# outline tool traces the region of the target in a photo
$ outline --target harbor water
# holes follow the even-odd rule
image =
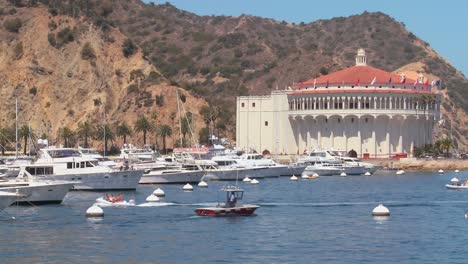
[[[104,208],[105,217],[99,220],[86,218],[85,211],[104,193],[84,192],[70,192],[62,204],[33,207],[12,206],[0,213],[0,263],[388,263],[392,262],[409,263],[466,263],[465,246],[468,242],[468,220],[463,219],[468,206],[468,191],[447,190],[444,185],[454,176],[463,179],[468,176],[466,172],[442,174],[422,172],[409,172],[398,177],[389,171],[382,171],[372,176],[324,177],[314,180],[290,181],[288,177],[261,179],[258,185],[238,182],[245,191],[244,202],[261,205],[253,217],[201,217],[194,214],[195,208],[213,204],[224,199],[225,194],[219,192],[220,187],[233,182],[208,182],[209,188],[199,188],[194,184],[194,192],[184,192],[181,185],[142,185],[134,192],[124,192],[126,199],[135,199],[138,205],[121,208]],[[144,199],[159,186],[167,193],[160,204],[148,204]],[[373,218],[370,213],[381,202],[390,210],[391,216],[385,219]]]

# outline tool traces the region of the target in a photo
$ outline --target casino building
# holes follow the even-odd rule
[[[408,79],[403,75],[387,72],[367,65],[367,58],[363,49],[359,49],[356,58],[356,65],[352,67],[300,83],[297,83],[285,90],[276,90],[267,96],[242,96],[237,98],[236,135],[237,147],[258,151],[268,150],[273,154],[298,154],[308,150],[320,149],[348,151],[355,150],[359,157],[370,158],[386,158],[398,155],[411,155],[415,147],[432,143],[434,126],[440,116],[441,97],[422,75],[416,80]]]

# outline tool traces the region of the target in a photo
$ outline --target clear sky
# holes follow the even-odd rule
[[[225,15],[238,16],[242,14],[246,14],[298,23],[302,21],[307,23],[322,19],[359,14],[365,11],[381,11],[404,23],[408,30],[427,42],[440,54],[450,61],[454,67],[468,75],[468,0],[448,0],[444,1],[434,0],[314,0],[169,0],[168,2],[181,9],[200,15]],[[167,1],[153,0],[158,5]]]

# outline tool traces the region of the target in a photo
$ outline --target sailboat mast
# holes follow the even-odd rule
[[[18,157],[18,99],[16,96],[15,108],[16,106],[15,113],[15,133],[16,137],[15,146],[15,154],[16,160]]]
[[[179,136],[180,142],[180,146],[181,148],[183,143],[182,140],[182,131],[181,127],[182,129],[181,118],[182,118],[181,115],[179,101],[179,96],[177,88],[176,90],[177,108],[179,116]]]
[[[103,125],[103,132],[104,134],[103,133],[104,143],[104,158],[106,155],[106,122],[105,113],[104,111],[103,118],[104,116]]]

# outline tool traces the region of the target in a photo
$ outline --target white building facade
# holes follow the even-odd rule
[[[433,139],[433,129],[440,116],[441,97],[423,76],[414,81],[402,75],[386,72],[366,65],[365,53],[362,49],[358,51],[355,66],[297,84],[287,90],[277,90],[266,96],[243,96],[237,98],[237,111],[236,134],[237,146],[245,150],[252,149],[260,152],[267,150],[274,154],[300,154],[307,150],[322,149],[346,151],[356,150],[358,157],[371,158],[386,158],[398,155],[411,156],[414,148],[426,144],[431,144]]]

